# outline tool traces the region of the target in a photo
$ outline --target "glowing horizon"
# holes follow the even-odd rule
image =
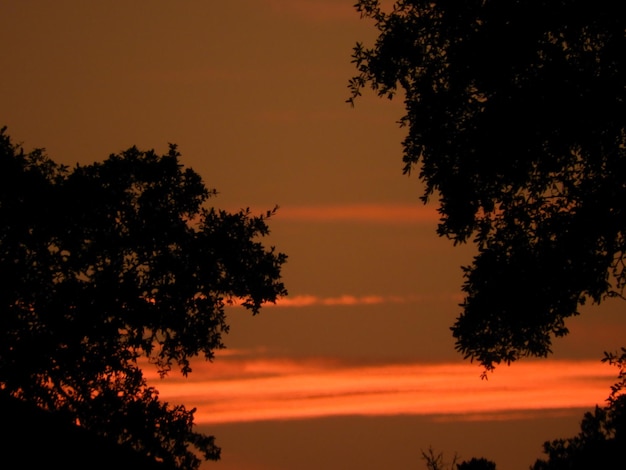
[[[614,380],[614,370],[595,361],[531,361],[500,368],[486,380],[479,379],[481,368],[467,363],[354,365],[326,359],[304,359],[270,358],[248,359],[235,353],[210,364],[197,364],[188,378],[168,378],[162,381],[152,380],[163,400],[196,408],[195,421],[200,424],[209,424],[313,418],[348,415],[373,416],[406,415],[469,415],[476,419],[493,414],[517,413],[524,411],[587,408],[603,403]]]

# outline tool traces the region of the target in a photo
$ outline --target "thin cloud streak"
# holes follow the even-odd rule
[[[166,379],[155,383],[165,401],[197,407],[196,418],[197,423],[226,423],[271,420],[301,419],[345,415],[379,416],[390,415],[459,415],[486,416],[512,412],[592,407],[606,398],[609,385],[614,381],[614,371],[596,361],[547,361],[519,363],[510,368],[501,367],[486,380],[479,380],[480,369],[469,364],[395,364],[360,366],[341,364],[335,361],[275,359],[263,358],[254,360],[224,360],[220,372],[212,377],[210,372],[215,363],[192,373],[196,380]]]
[[[450,294],[414,295],[369,295],[359,296],[347,294],[337,296],[325,297],[314,295],[304,294],[278,298],[275,302],[268,302],[263,304],[263,308],[299,308],[315,306],[316,307],[351,306],[417,303],[436,300],[449,300],[462,301],[463,295],[456,293]],[[226,307],[237,307],[242,305],[246,301],[241,298],[231,298]]]
[[[312,295],[296,295],[294,296],[280,298],[274,303],[270,303],[264,304],[264,307],[279,307],[283,308],[290,307],[331,306],[351,306],[368,305],[391,304],[399,304],[421,302],[428,300],[427,296],[410,295],[398,296],[368,295],[364,296],[344,295],[333,297],[323,297]]]
[[[276,220],[283,220],[307,222],[357,222],[380,223],[433,223],[439,221],[440,217],[435,206],[425,205],[417,202],[413,204],[356,204],[305,206],[281,206],[275,216]]]
[[[410,224],[429,224],[434,225],[440,221],[440,216],[435,205],[425,205],[417,201],[413,203],[365,203],[289,206],[277,206],[277,213],[271,216],[273,222],[285,221],[290,222],[315,223],[366,223],[403,225]],[[233,213],[242,210],[247,210],[254,215],[258,214],[263,216],[267,215],[268,208],[272,208],[273,204],[269,204],[264,207],[253,207],[241,208],[231,207],[225,209]]]

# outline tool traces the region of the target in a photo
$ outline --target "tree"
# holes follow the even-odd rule
[[[429,447],[427,451],[421,450],[422,458],[425,461],[427,470],[446,470],[447,467],[451,470],[455,467],[457,459],[456,455],[454,456],[451,464],[449,465],[444,461],[444,457],[443,452],[435,453],[432,447]]]
[[[544,452],[547,456],[547,460],[538,459],[530,470],[584,470],[592,468],[623,468],[625,459],[623,450],[626,446],[626,395],[623,393],[626,385],[626,349],[622,349],[621,355],[613,354],[607,354],[603,360],[619,368],[618,382],[612,387],[607,406],[603,407],[596,406],[594,412],[586,412],[582,421],[580,433],[575,437],[544,442]]]
[[[352,56],[358,72],[350,82],[352,103],[364,87],[371,86],[378,95],[393,98],[401,89],[407,114],[400,120],[408,129],[404,143],[404,173],[419,167],[419,177],[425,183],[424,202],[436,196],[441,216],[438,233],[460,244],[471,240],[478,248],[472,264],[464,268],[464,300],[461,313],[452,329],[458,351],[488,369],[527,356],[548,356],[553,338],[569,333],[564,320],[579,313],[580,306],[589,300],[598,303],[612,296],[623,297],[626,275],[624,256],[626,245],[626,71],[626,15],[619,2],[571,0],[399,0],[390,12],[384,12],[378,0],[359,0],[356,7],[362,16],[373,19],[380,35],[371,49],[358,43]]]
[[[495,463],[484,458],[472,458],[471,460],[462,462],[457,465],[457,470],[496,470],[496,465]]]
[[[248,210],[232,213],[204,207],[205,201],[216,192],[207,190],[198,174],[180,165],[177,147],[171,144],[167,155],[131,148],[102,162],[70,169],[52,162],[41,149],[26,153],[1,129],[0,142],[0,389],[5,393],[56,412],[66,419],[177,468],[194,469],[200,464],[196,450],[207,459],[219,459],[219,449],[212,438],[193,431],[193,410],[160,402],[156,388],[148,386],[137,361],[144,356],[165,376],[174,366],[186,375],[191,371],[189,359],[200,354],[211,360],[215,349],[223,348],[222,335],[228,331],[224,310],[225,304],[241,299],[244,306],[256,315],[264,302],[272,302],[286,293],[279,274],[286,256],[262,245],[257,238],[268,233],[266,218],[272,215],[252,216]]]
[[[547,456],[547,460],[538,459],[530,469],[535,470],[585,470],[593,468],[622,468],[624,464],[623,450],[626,443],[623,426],[626,419],[626,409],[624,396],[614,406],[603,408],[596,406],[595,411],[586,413],[581,423],[581,432],[573,438],[559,439],[544,443],[544,452]]]
[[[451,463],[449,464],[445,463],[443,452],[435,453],[432,447],[429,447],[427,451],[421,451],[422,457],[426,464],[426,468],[429,470],[444,470],[448,469],[453,470],[496,470],[496,466],[495,463],[484,458],[473,458],[468,461],[464,461],[457,464],[458,456],[455,454]]]

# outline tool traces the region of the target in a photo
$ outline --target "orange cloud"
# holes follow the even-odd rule
[[[279,308],[293,307],[328,306],[351,306],[368,305],[391,304],[417,303],[432,300],[446,300],[452,298],[460,302],[464,297],[460,294],[457,293],[453,294],[423,295],[372,295],[358,296],[346,294],[332,297],[323,297],[315,295],[304,294],[278,298],[275,303],[269,302],[263,304],[263,308],[281,307]],[[238,298],[232,298],[227,306],[232,307],[237,307],[244,303],[244,299]]]
[[[388,224],[407,224],[426,223],[433,224],[439,222],[440,218],[435,205],[423,205],[420,201],[413,203],[364,203],[294,206],[279,206],[276,214],[272,216],[272,221],[321,222],[371,223]],[[251,214],[265,215],[268,209],[273,207],[271,203],[264,207],[248,207]],[[224,210],[237,213],[241,208],[228,207]]]
[[[413,204],[356,204],[334,205],[302,206],[290,206],[280,207],[276,215],[276,220],[284,220],[308,222],[362,222],[385,223],[430,223],[439,221],[439,215],[434,205],[425,206],[417,202]]]
[[[267,420],[297,419],[343,415],[466,415],[484,417],[528,410],[547,410],[571,408],[588,408],[603,401],[614,378],[614,371],[596,361],[546,361],[521,363],[509,368],[501,368],[486,380],[480,380],[478,367],[467,364],[395,364],[360,366],[341,364],[335,361],[275,359],[225,360],[221,371],[214,375],[210,370],[220,361],[192,373],[189,380],[169,378],[155,384],[166,401],[183,403],[197,408],[196,419],[197,423],[220,423]],[[231,368],[233,373],[224,373]]]
[[[376,295],[359,296],[349,295],[344,295],[333,297],[323,297],[312,295],[296,295],[278,299],[276,303],[268,303],[263,306],[268,307],[298,307],[321,306],[352,306],[363,305],[394,304],[420,302],[427,300],[432,296],[420,295],[406,295],[402,296]],[[455,295],[453,297],[461,299],[461,296]]]

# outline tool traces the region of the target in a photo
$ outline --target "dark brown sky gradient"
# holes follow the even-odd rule
[[[401,143],[404,131],[395,124],[402,114],[402,104],[365,95],[353,109],[345,103],[348,79],[354,72],[349,58],[355,41],[374,41],[375,28],[352,11],[353,0],[321,0],[137,1],[24,0],[0,3],[0,39],[3,45],[0,81],[0,125],[8,125],[9,134],[28,149],[45,146],[50,157],[65,164],[88,163],[135,145],[165,152],[169,142],[178,143],[185,165],[192,166],[219,195],[212,203],[223,208],[265,210],[277,204],[282,208],[271,222],[271,243],[290,256],[283,272],[292,303],[265,309],[254,319],[236,308],[229,311],[232,330],[225,343],[241,360],[218,357],[213,369],[198,366],[189,380],[204,383],[210,397],[212,380],[222,380],[224,373],[243,376],[259,360],[267,361],[265,374],[310,380],[302,364],[391,368],[400,365],[461,364],[448,329],[457,314],[462,279],[459,267],[471,258],[471,247],[456,247],[436,237],[435,206],[420,207],[421,186],[416,177],[402,176]],[[526,469],[540,453],[543,440],[574,434],[581,410],[489,415],[472,422],[431,416],[338,416],[326,410],[318,418],[281,421],[280,417],[249,423],[203,424],[224,448],[223,462],[212,466],[221,469],[363,468],[423,468],[418,451],[430,444],[466,457],[485,455],[511,470]],[[621,347],[626,327],[621,303],[613,303],[572,320],[571,336],[555,345],[555,357],[575,369],[578,361],[598,360],[599,389],[587,399],[589,408],[606,397],[611,371],[599,363],[603,350]],[[386,397],[398,376],[376,382]],[[201,403],[207,397],[193,396],[188,404]],[[185,383],[170,396],[185,395]],[[476,382],[481,371],[474,366]]]

